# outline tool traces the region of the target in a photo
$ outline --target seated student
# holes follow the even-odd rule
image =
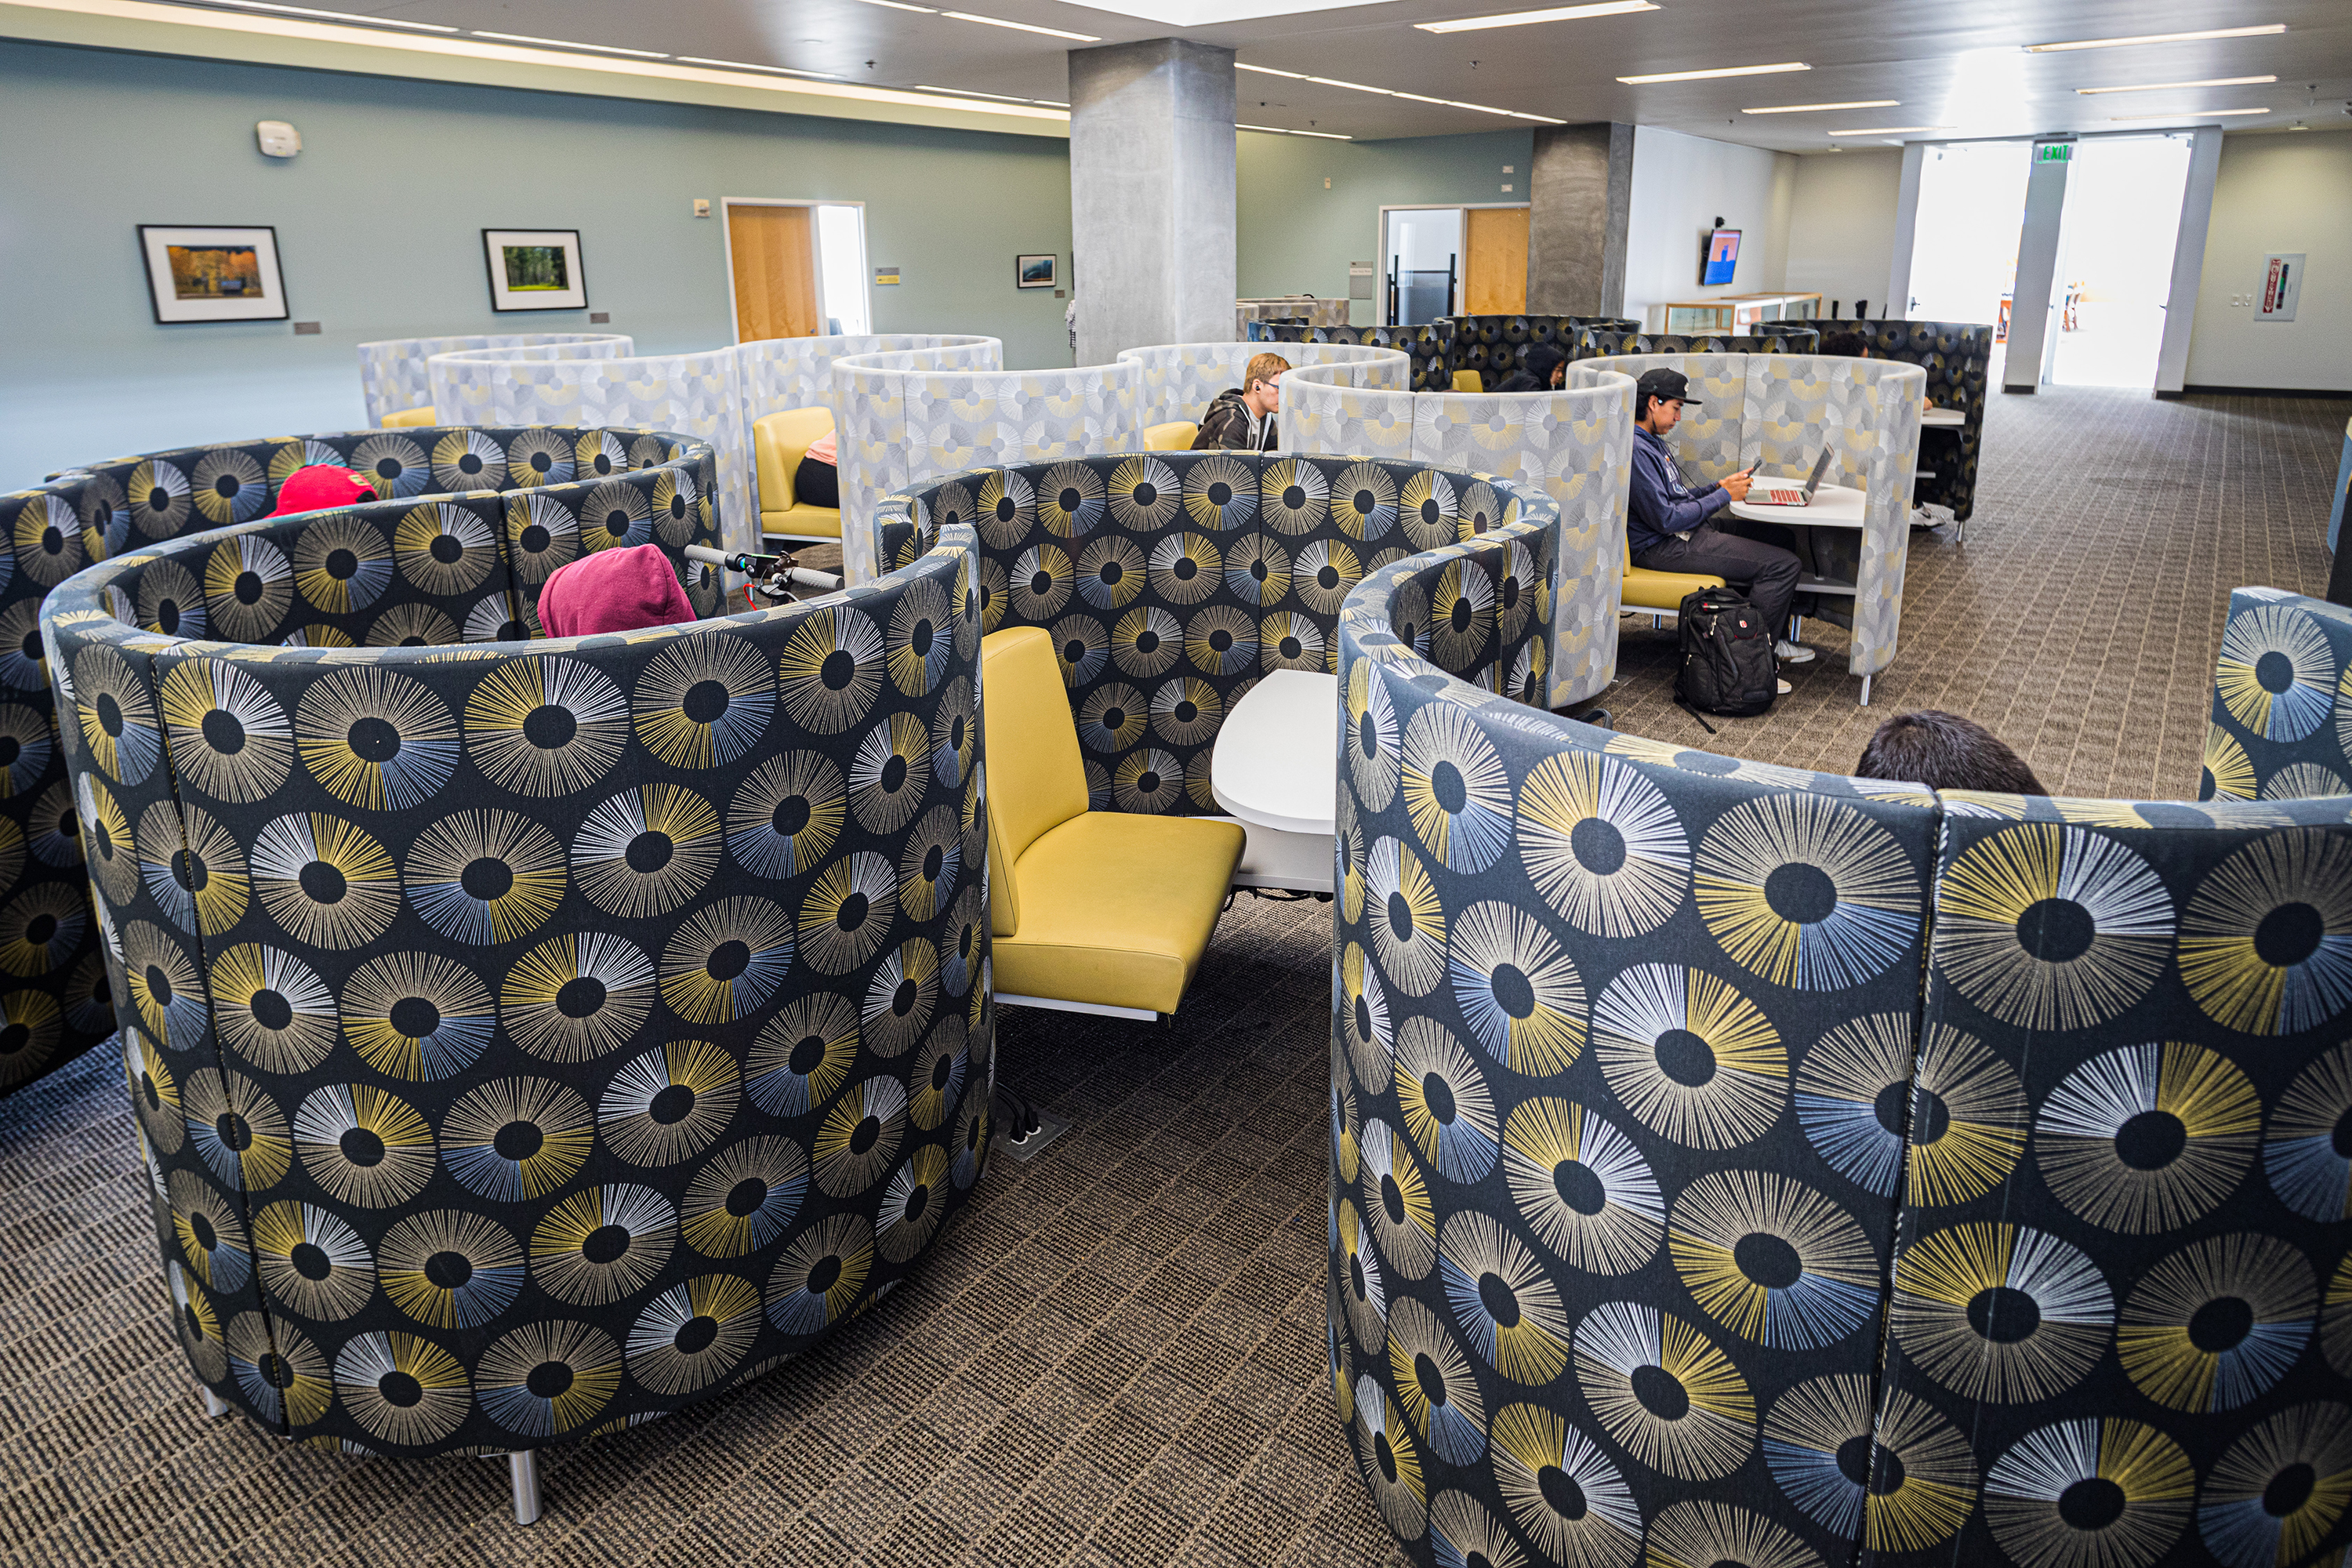
[[[1274,353],[1261,353],[1247,362],[1243,386],[1226,390],[1216,396],[1202,415],[1192,450],[1223,449],[1264,452],[1279,448],[1279,435],[1276,416],[1279,405],[1279,379],[1290,367],[1289,362]]]
[[[2028,765],[2012,749],[1979,723],[1941,710],[1899,713],[1882,723],[1867,744],[1853,773],[1858,777],[1922,783],[1932,788],[2037,795],[2049,794]]]
[[[551,637],[583,637],[676,624],[698,618],[669,560],[656,544],[604,550],[567,563],[549,576],[537,601],[540,621]]]
[[[793,477],[793,497],[798,504],[832,509],[839,508],[836,430],[829,429],[824,437],[806,449]]]
[[[1539,344],[1529,348],[1520,363],[1520,367],[1491,390],[1497,393],[1519,393],[1557,389],[1562,385],[1568,360],[1565,354],[1551,345]]]
[[[1627,517],[1627,543],[1633,565],[1646,570],[1717,575],[1746,593],[1764,624],[1774,630],[1776,658],[1791,664],[1811,661],[1815,652],[1782,637],[1801,570],[1797,555],[1772,541],[1793,539],[1788,529],[1722,516],[1723,509],[1746,497],[1751,480],[1745,472],[1695,492],[1684,483],[1664,436],[1674,429],[1689,397],[1684,374],[1659,367],[1643,373],[1636,385],[1637,417]],[[1791,689],[1784,679],[1779,686],[1783,694]]]

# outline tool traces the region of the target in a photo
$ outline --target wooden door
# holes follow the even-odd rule
[[[808,207],[731,205],[725,208],[731,260],[739,341],[815,335],[823,331],[813,237],[812,212]]]
[[[1528,207],[1470,208],[1466,215],[1465,311],[1474,315],[1522,313],[1526,312],[1529,213]]]

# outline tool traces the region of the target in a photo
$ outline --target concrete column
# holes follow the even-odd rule
[[[2069,162],[2043,160],[2042,144],[2036,144],[2027,189],[2003,376],[2003,392],[2033,393],[2043,379],[2047,353],[2055,346],[2050,316],[2058,265],[2061,227]]]
[[[1615,317],[1623,313],[1634,127],[1627,123],[1591,122],[1535,130],[1529,183],[1530,214],[1527,300],[1530,314]]]
[[[1108,363],[1123,349],[1150,344],[1233,341],[1237,284],[1234,51],[1173,38],[1070,50],[1073,263],[1079,365]]]

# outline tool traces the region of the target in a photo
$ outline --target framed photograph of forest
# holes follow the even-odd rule
[[[484,229],[483,234],[493,309],[499,311],[548,310],[584,309],[588,303],[579,231],[550,231]]]

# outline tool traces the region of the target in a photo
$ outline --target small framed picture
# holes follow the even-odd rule
[[[1020,289],[1057,288],[1057,257],[1052,254],[1018,256],[1016,265],[1016,284]]]
[[[483,236],[493,308],[497,312],[585,309],[588,303],[579,233],[572,230],[546,231],[484,229]]]
[[[169,323],[285,319],[289,313],[273,226],[194,226],[140,225],[138,228],[155,322]]]

